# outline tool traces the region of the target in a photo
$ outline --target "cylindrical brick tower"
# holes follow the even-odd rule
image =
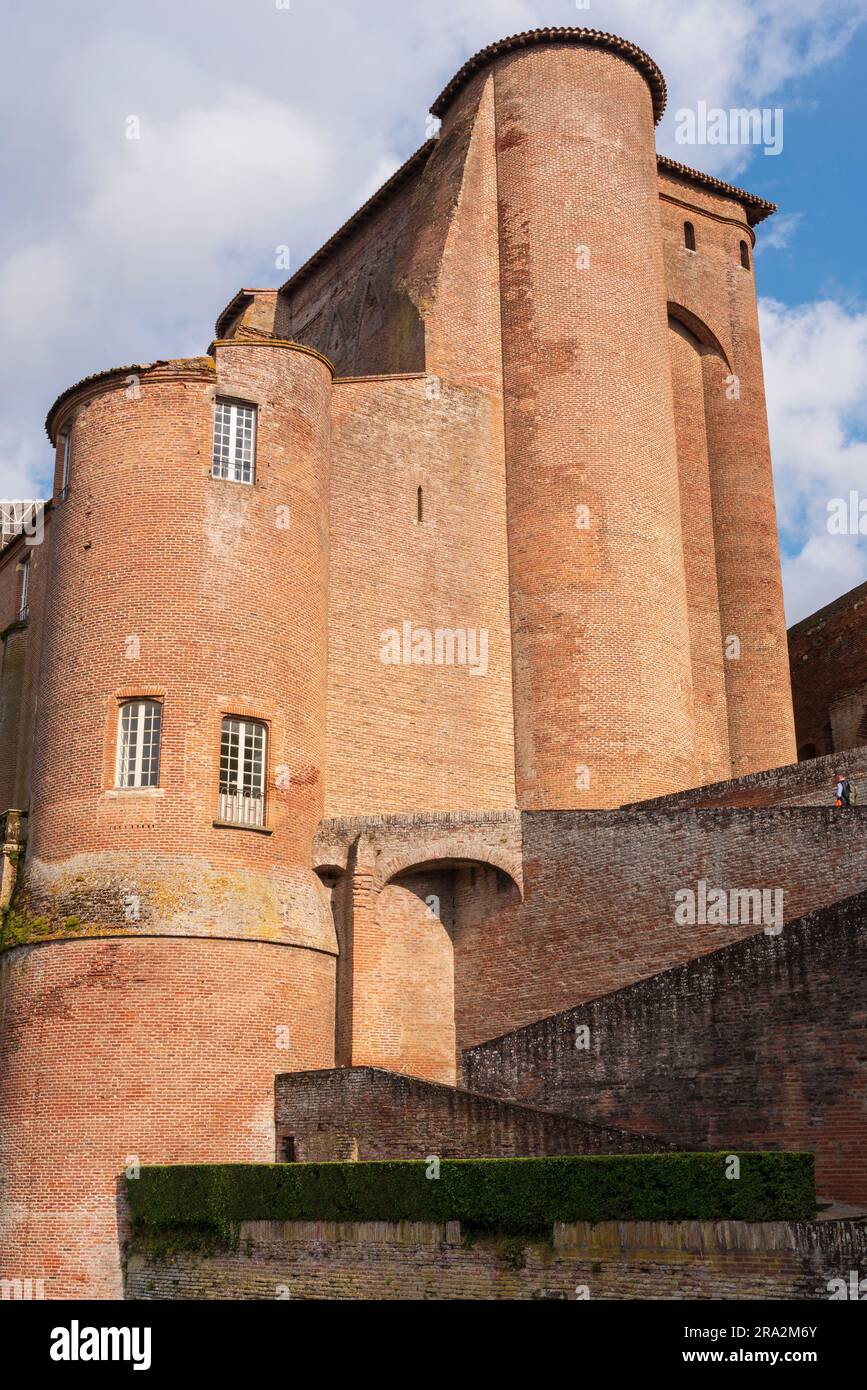
[[[664,84],[653,61],[631,45],[591,31],[563,31],[491,56],[495,76],[509,548],[518,805],[537,809],[614,806],[696,783],[690,653],[653,121],[664,99]]]
[[[721,628],[724,646],[731,773],[732,778],[795,762],[796,753],[787,638],[754,277],[737,272],[731,276],[733,355],[731,370],[713,353],[703,357],[708,447]]]
[[[46,1297],[118,1295],[120,1288],[118,1181],[130,1163],[274,1159],[272,1080],[275,1072],[333,1065],[335,936],[326,893],[312,870],[312,835],[323,805],[331,368],[316,352],[276,340],[217,342],[214,357],[127,369],[83,382],[59,400],[48,420],[59,454],[27,864],[14,926],[21,942],[2,957],[3,1276],[44,1279]],[[216,441],[228,476],[212,476],[216,412]],[[63,451],[69,459],[68,493],[63,496]]]

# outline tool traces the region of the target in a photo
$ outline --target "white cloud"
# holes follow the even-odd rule
[[[804,215],[802,212],[776,213],[771,221],[762,229],[761,238],[757,246],[760,255],[767,250],[783,249],[788,247],[796,233]]]
[[[763,301],[760,306],[769,419],[783,552],[788,621],[793,623],[867,578],[867,536],[830,534],[828,504],[835,498],[847,499],[853,490],[867,500],[867,420],[863,409],[867,396],[867,311],[824,301],[789,308],[777,301]]]
[[[274,266],[274,247],[288,243],[297,268],[423,140],[429,103],[471,52],[510,33],[549,24],[585,25],[622,34],[645,47],[661,65],[669,85],[669,112],[658,136],[661,150],[729,178],[743,168],[751,150],[674,145],[674,111],[703,99],[712,105],[782,104],[794,84],[841,52],[865,6],[860,0],[593,0],[586,10],[567,0],[443,0],[434,5],[393,0],[294,0],[287,11],[266,0],[150,0],[147,6],[117,6],[115,0],[88,0],[86,7],[44,0],[37,6],[17,6],[6,18],[6,51],[13,54],[0,89],[4,136],[0,154],[6,216],[0,223],[0,309],[6,329],[0,351],[4,415],[0,437],[0,495],[26,497],[45,488],[51,461],[41,423],[54,395],[82,376],[115,364],[201,352],[208,343],[216,314],[243,283],[279,284],[286,274]],[[852,392],[835,405],[861,358],[856,315],[827,306],[792,313],[777,305],[769,311],[768,379],[781,401],[774,424],[789,547],[797,549],[814,467],[846,477],[859,456],[849,441]],[[834,567],[815,547],[788,568],[799,593],[820,590]],[[772,223],[763,243],[781,245],[796,230],[795,216]],[[133,113],[142,119],[141,141],[124,139],[124,120]],[[758,192],[778,161],[759,158],[754,165]],[[793,394],[792,381],[819,372],[822,385]],[[806,350],[798,336],[821,342],[821,360]]]

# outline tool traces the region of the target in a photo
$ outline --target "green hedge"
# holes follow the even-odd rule
[[[680,1153],[500,1159],[441,1160],[439,1178],[427,1178],[425,1161],[142,1167],[139,1179],[127,1179],[126,1187],[133,1218],[144,1227],[195,1226],[213,1229],[226,1238],[245,1220],[434,1221],[458,1220],[469,1230],[524,1236],[549,1235],[554,1221],[722,1219],[749,1220],[811,1220],[815,1213],[814,1164],[810,1153],[753,1152],[740,1154],[740,1178],[726,1179],[726,1153]]]

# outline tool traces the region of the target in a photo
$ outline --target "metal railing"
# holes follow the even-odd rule
[[[264,825],[265,800],[263,795],[256,795],[241,791],[221,787],[219,797],[218,816],[220,820],[240,825],[260,827]]]

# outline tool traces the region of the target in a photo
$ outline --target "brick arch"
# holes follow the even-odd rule
[[[523,886],[520,865],[516,866],[511,855],[504,852],[488,851],[463,852],[420,859],[412,855],[397,856],[399,861],[397,867],[387,867],[384,873],[382,865],[377,873],[374,886],[377,892],[394,882],[413,873],[435,872],[439,870],[447,871],[462,867],[470,868],[476,866],[493,868],[505,874],[516,888],[523,901]]]
[[[684,306],[674,301],[668,301],[668,312],[669,322],[678,328],[685,329],[699,352],[705,353],[709,352],[717,354],[731,370],[730,359],[720,341],[710,328],[700,317]]]
[[[457,1017],[459,996],[464,999],[466,971],[459,965],[466,933],[476,934],[486,921],[520,900],[520,889],[513,875],[497,861],[505,856],[493,854],[482,858],[463,847],[464,853],[453,856],[431,855],[394,868],[371,891],[366,913],[355,917],[354,955],[360,974],[354,981],[352,1057],[356,1064],[377,1065],[453,1085],[457,1075]]]
[[[523,877],[520,818],[514,812],[487,815],[451,814],[441,819],[425,819],[411,823],[409,819],[393,827],[371,826],[359,847],[360,857],[369,862],[371,849],[376,851],[369,883],[375,894],[398,875],[448,862],[483,865],[501,870],[513,880],[523,899]]]

